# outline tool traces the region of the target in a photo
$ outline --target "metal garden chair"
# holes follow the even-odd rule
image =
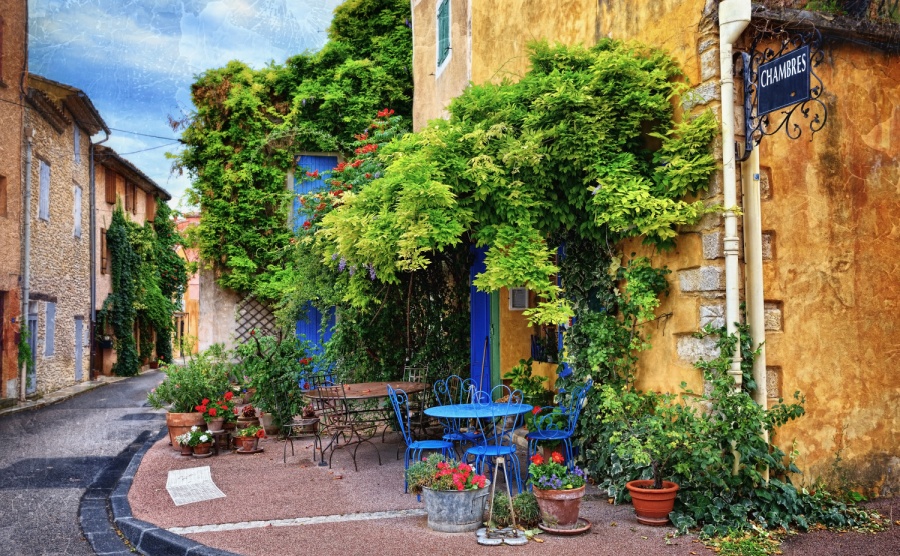
[[[486,468],[486,464],[493,464],[498,458],[503,460],[505,479],[508,486],[512,485],[509,475],[510,471],[514,474],[517,492],[522,493],[521,466],[516,452],[517,446],[513,439],[513,432],[522,421],[522,411],[523,397],[520,390],[512,390],[506,385],[498,385],[489,392],[475,392],[474,403],[490,408],[492,419],[482,419],[482,431],[484,442],[466,450],[464,458],[468,463],[472,459],[472,465],[480,473],[493,475],[493,467]],[[492,476],[492,481],[497,478]]]
[[[400,431],[406,446],[404,461],[404,470],[408,469],[410,460],[420,460],[424,451],[438,451],[445,456],[450,456],[453,452],[453,443],[445,440],[414,440],[410,432],[410,424],[409,399],[406,393],[401,389],[395,389],[388,384],[387,389],[399,426]],[[408,492],[408,483],[404,472],[404,492]]]
[[[567,465],[571,468],[573,464],[573,450],[571,442],[584,401],[588,392],[592,386],[592,379],[587,382],[575,387],[568,398],[568,404],[556,406],[546,406],[540,408],[542,415],[535,417],[529,424],[530,431],[526,436],[528,443],[528,461],[536,451],[539,442],[559,442],[563,444]]]
[[[472,379],[463,379],[457,375],[451,375],[445,379],[436,381],[433,386],[434,398],[438,405],[448,405],[472,403],[474,384]],[[443,439],[458,444],[467,444],[473,446],[483,442],[483,436],[470,430],[468,419],[454,418],[441,418],[439,420],[444,429]]]
[[[322,448],[323,458],[325,449],[331,449],[328,460],[328,465],[331,469],[331,461],[336,449],[353,446],[352,456],[355,470],[358,471],[356,455],[360,444],[367,443],[374,448],[378,457],[379,466],[382,464],[377,446],[371,440],[383,423],[383,415],[380,410],[362,409],[355,409],[346,398],[343,383],[332,386],[320,386],[312,391],[316,401],[316,410],[320,417],[320,423],[323,429],[324,435],[330,439],[327,445]]]

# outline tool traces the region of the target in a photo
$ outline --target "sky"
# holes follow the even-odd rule
[[[272,61],[281,64],[291,55],[320,49],[325,42],[333,10],[342,0],[29,0],[29,72],[79,88],[87,94],[111,130],[110,140],[104,144],[117,151],[173,196],[173,208],[189,209],[180,202],[189,183],[189,176],[173,174],[165,152],[179,153],[178,136],[168,125],[169,116],[177,120],[191,114],[190,87],[196,76],[208,69],[221,67],[231,60],[239,60],[257,69]],[[96,142],[105,137],[102,132],[92,139]]]

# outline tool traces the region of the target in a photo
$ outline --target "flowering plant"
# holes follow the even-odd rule
[[[190,444],[191,433],[189,431],[175,437],[175,441],[177,442],[179,446],[189,446]]]
[[[473,490],[486,487],[488,483],[485,476],[476,474],[471,465],[446,458],[440,454],[433,454],[411,465],[407,471],[407,479],[410,493],[420,494],[424,488],[446,491],[453,490],[461,491],[466,490]]]
[[[253,407],[252,404],[246,404],[241,410],[241,417],[245,419],[251,419],[256,418],[256,408]]]
[[[219,418],[224,418],[226,422],[233,422],[236,418],[234,405],[232,401],[233,397],[233,393],[229,391],[224,394],[222,398],[214,402],[210,402],[209,398],[204,398],[199,405],[195,406],[195,411],[202,413],[204,420],[208,423],[214,419]]]
[[[265,438],[265,432],[263,428],[255,425],[251,425],[242,429],[240,429],[236,432],[236,436],[243,437],[250,437]]]
[[[551,454],[550,461],[546,462],[540,454],[533,455],[529,467],[529,481],[535,488],[543,490],[567,490],[579,488],[585,484],[585,473],[575,465],[571,471],[564,465],[565,459],[561,452],[555,451]]]
[[[190,432],[185,433],[189,435],[188,445],[192,446],[196,446],[199,444],[212,442],[213,438],[206,430],[203,430],[196,426],[192,426]]]

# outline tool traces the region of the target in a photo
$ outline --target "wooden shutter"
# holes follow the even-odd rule
[[[152,223],[155,219],[156,213],[157,201],[155,196],[147,193],[146,200],[146,220]]]
[[[108,270],[108,259],[107,238],[106,229],[101,227],[100,232],[100,247],[101,269],[100,267],[101,274],[107,274]]]
[[[115,171],[109,168],[105,168],[105,199],[106,203],[113,205],[116,203],[116,179],[117,175]]]
[[[55,352],[55,335],[56,313],[56,302],[46,302],[45,307],[45,331],[44,354],[46,356],[53,356]]]
[[[437,65],[440,66],[445,61],[449,54],[450,48],[450,4],[449,0],[444,0],[439,6],[437,14],[438,47],[437,58]]]

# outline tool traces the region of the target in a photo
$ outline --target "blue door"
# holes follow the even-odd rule
[[[297,164],[294,187],[294,192],[299,195],[327,189],[325,181],[331,172],[338,164],[338,156],[328,155],[300,155],[297,159]],[[312,345],[314,354],[321,354],[325,344],[330,340],[335,322],[335,310],[329,310],[325,316],[309,303],[305,312],[305,318],[301,318],[296,325],[296,333],[298,338],[307,340]],[[297,215],[300,207],[299,201],[295,198],[294,202],[293,223],[293,228],[296,233],[306,220],[305,216]],[[318,172],[320,178],[310,180],[306,175],[308,173]]]
[[[490,391],[492,382],[491,347],[491,294],[480,291],[473,285],[474,278],[485,270],[485,248],[475,248],[475,261],[470,271],[470,372],[477,389],[484,391]]]

